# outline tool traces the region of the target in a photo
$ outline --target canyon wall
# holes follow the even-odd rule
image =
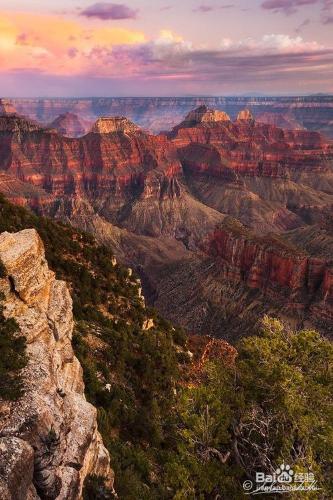
[[[15,319],[27,341],[28,364],[23,371],[25,394],[17,402],[0,401],[0,496],[2,500],[48,499],[69,500],[80,499],[84,480],[90,473],[105,477],[108,485],[112,488],[113,478],[109,456],[98,431],[96,409],[85,400],[81,365],[74,355],[71,342],[73,329],[72,300],[65,282],[56,280],[46,261],[43,244],[36,231],[28,229],[15,233],[1,233],[0,238],[0,258],[4,265],[7,277],[0,280],[0,289],[4,296],[4,316]]]
[[[295,313],[306,314],[317,321],[327,320],[330,324],[333,320],[333,263],[323,259],[311,257],[278,237],[273,235],[260,238],[256,237],[234,222],[228,226],[227,220],[224,227],[218,228],[208,237],[207,242],[206,252],[217,261],[219,268],[226,280],[236,283],[243,283],[250,289],[258,290],[271,301],[282,305]]]

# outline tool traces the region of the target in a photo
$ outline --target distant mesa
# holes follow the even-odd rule
[[[250,110],[246,109],[243,110],[239,112],[237,117],[237,121],[253,121],[255,120],[253,115]]]
[[[92,133],[107,134],[117,132],[128,133],[132,133],[141,130],[139,126],[136,125],[125,117],[101,117],[95,123],[91,130]]]
[[[264,112],[256,116],[256,122],[262,123],[276,127],[289,130],[306,130],[295,118],[292,113],[274,113]]]
[[[76,138],[84,135],[90,131],[93,121],[86,120],[76,114],[70,112],[66,112],[57,117],[49,126],[49,127],[58,131],[61,135],[69,137]]]
[[[185,122],[197,123],[212,122],[223,122],[230,121],[230,118],[228,114],[222,111],[217,110],[208,108],[205,104],[187,114]]]
[[[12,103],[9,100],[5,99],[0,99],[0,115],[5,115],[16,114],[16,110]]]

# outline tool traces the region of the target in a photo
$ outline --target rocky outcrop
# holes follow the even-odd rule
[[[0,479],[0,490],[1,498],[10,500],[14,499],[21,500],[34,500],[39,498],[33,485],[34,465],[34,450],[27,441],[14,437],[2,437],[0,440],[0,462],[1,466]]]
[[[7,99],[0,99],[0,115],[16,114],[16,110],[11,101]]]
[[[186,117],[184,121],[186,123],[194,123],[217,122],[230,121],[230,117],[225,112],[213,109],[209,109],[207,106],[203,105],[195,110],[190,112]]]
[[[98,119],[92,128],[92,133],[105,134],[122,132],[125,133],[131,133],[136,132],[141,129],[125,117],[103,117]]]
[[[6,115],[0,116],[0,132],[3,133],[18,133],[16,134],[29,133],[34,132],[43,131],[43,128],[37,123],[20,116],[14,114],[7,116]]]
[[[4,316],[15,318],[27,342],[28,365],[23,371],[25,393],[18,402],[0,401],[0,495],[1,499],[80,499],[84,479],[89,474],[103,475],[111,488],[113,479],[108,452],[104,447],[97,426],[96,409],[85,400],[81,365],[74,355],[71,343],[73,328],[72,301],[66,283],[55,279],[54,273],[48,269],[43,244],[36,231],[28,229],[15,233],[2,233],[0,237],[0,257],[6,269],[7,277],[0,280],[1,291],[4,295]]]
[[[237,117],[237,121],[254,121],[254,117],[250,110],[248,109],[246,109],[239,112]]]

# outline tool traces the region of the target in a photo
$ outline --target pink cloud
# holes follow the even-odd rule
[[[68,49],[67,53],[70,58],[73,59],[77,56],[79,52],[77,48],[73,47],[72,47]]]
[[[92,5],[81,12],[81,15],[90,18],[97,18],[101,20],[111,20],[134,19],[137,17],[138,11],[131,8],[123,4],[118,4],[103,2]]]
[[[222,82],[233,86],[236,74],[238,84],[251,85],[255,82],[266,85],[280,83],[289,81],[297,86],[302,81],[325,80],[325,84],[332,79],[333,71],[331,64],[333,50],[325,48],[315,42],[306,42],[300,37],[292,38],[285,35],[266,35],[261,40],[247,39],[238,42],[226,41],[220,49],[210,50],[200,50],[182,41],[169,39],[152,41],[133,46],[116,45],[112,50],[96,48],[91,52],[89,57],[93,60],[98,59],[112,79],[127,79],[149,82],[167,80],[177,82],[194,81],[199,86],[204,83],[213,87]]]

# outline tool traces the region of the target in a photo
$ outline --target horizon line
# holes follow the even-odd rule
[[[333,97],[333,93],[318,92],[318,93],[304,93],[276,94],[243,94],[213,95],[209,94],[197,95],[161,95],[157,96],[149,95],[145,96],[131,95],[122,96],[112,95],[105,96],[99,95],[79,96],[75,95],[67,96],[45,95],[27,96],[0,96],[0,100],[30,99],[208,99],[206,98],[214,99],[225,98],[223,99],[236,98],[245,98],[249,99],[254,98],[274,98],[317,97]]]

